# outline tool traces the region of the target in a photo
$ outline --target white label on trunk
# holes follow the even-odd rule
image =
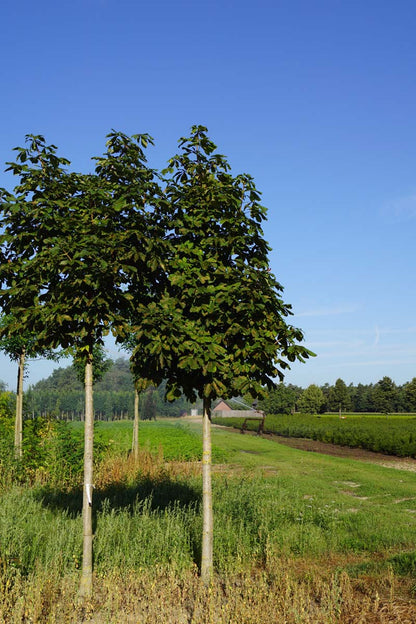
[[[88,503],[91,507],[92,505],[92,489],[95,487],[91,484],[86,484],[85,486]]]

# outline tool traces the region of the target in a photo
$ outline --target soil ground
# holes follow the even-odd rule
[[[269,437],[273,439],[277,442],[295,448],[307,451],[348,458],[381,465],[388,467],[416,472],[416,459],[405,457],[398,457],[375,452],[363,449],[346,447],[309,439],[299,438],[288,438],[271,434],[265,434],[265,437]]]

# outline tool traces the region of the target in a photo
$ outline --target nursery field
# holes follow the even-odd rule
[[[81,606],[77,599],[82,536],[80,470],[67,459],[82,441],[81,424],[39,427],[42,453],[26,472],[1,453],[0,507],[0,623],[122,623],[220,624],[416,622],[416,474],[289,448],[268,440],[213,427],[214,554],[215,578],[212,587],[204,588],[199,580],[201,521],[201,424],[165,421],[140,423],[140,458],[136,464],[128,453],[131,442],[131,422],[97,423],[94,505],[94,594],[90,604]]]
[[[335,444],[359,448],[404,457],[416,457],[416,414],[396,414],[392,415],[368,414],[344,414],[342,419],[337,415],[314,415],[297,414],[293,415],[266,415],[265,430],[278,435],[297,438],[307,438]],[[225,426],[242,427],[243,419],[235,418],[215,418],[214,422]],[[248,429],[257,429],[258,425],[255,421],[248,421]]]

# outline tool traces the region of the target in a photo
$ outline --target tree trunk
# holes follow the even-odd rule
[[[135,461],[139,460],[138,459],[139,449],[139,393],[135,385],[134,396],[134,412],[133,433],[132,450]]]
[[[92,593],[92,542],[93,538],[92,531],[92,502],[93,480],[93,444],[94,424],[93,401],[93,388],[92,357],[87,360],[85,371],[85,416],[84,439],[84,477],[83,500],[83,509],[82,513],[83,521],[83,548],[82,571],[80,586],[80,597],[84,599],[91,597]]]
[[[211,441],[211,415],[210,410],[211,400],[204,398],[203,403],[203,449],[202,470],[203,492],[203,524],[202,547],[201,570],[201,578],[204,584],[207,585],[211,584],[213,573],[213,520],[212,497],[211,466],[212,462]]]
[[[14,442],[15,452],[15,458],[22,458],[23,425],[23,385],[24,371],[25,353],[25,349],[23,348],[19,358],[17,381],[16,400],[15,434]]]

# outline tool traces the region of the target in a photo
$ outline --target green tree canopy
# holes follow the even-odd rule
[[[325,398],[323,393],[321,389],[315,384],[310,384],[303,392],[300,397],[298,401],[298,407],[299,411],[305,413],[314,414],[319,413],[321,408],[325,402]]]
[[[398,398],[397,389],[396,385],[391,378],[385,376],[374,386],[373,393],[373,397],[374,405],[377,411],[388,414],[395,411]]]
[[[404,385],[404,389],[405,407],[407,411],[412,412],[416,412],[416,376],[411,381]]]
[[[334,386],[330,387],[328,398],[328,410],[331,411],[343,410],[347,410],[351,409],[351,402],[350,393],[348,388],[343,380],[339,378],[336,381]]]
[[[132,355],[132,366],[137,378],[149,376],[158,383],[167,377],[168,397],[179,396],[182,390],[191,400],[197,395],[210,399],[243,395],[263,396],[267,387],[274,387],[276,377],[281,379],[290,362],[307,358],[311,353],[299,344],[303,337],[302,332],[286,322],[292,308],[283,302],[281,295],[283,289],[269,269],[268,253],[269,247],[263,237],[261,225],[266,213],[252,178],[246,174],[232,176],[227,159],[214,151],[216,147],[208,137],[203,126],[194,126],[190,138],[182,138],[179,143],[181,151],[169,161],[168,175],[163,202],[159,206],[168,236],[164,279],[158,283],[154,299],[146,306],[136,306],[141,325],[134,327],[138,343]]]
[[[281,382],[273,389],[269,391],[266,398],[262,400],[260,406],[266,413],[275,414],[289,414],[294,409],[299,397],[302,392],[301,388],[289,384],[287,386]]]

